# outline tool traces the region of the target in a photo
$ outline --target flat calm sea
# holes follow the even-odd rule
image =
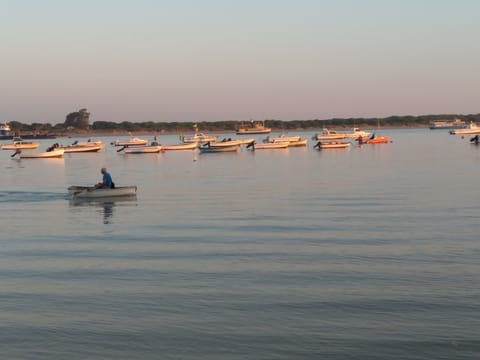
[[[283,150],[242,150],[238,153],[202,154],[190,151],[135,155],[122,153],[109,143],[116,138],[97,138],[108,144],[102,152],[87,154],[66,154],[63,159],[12,159],[10,150],[0,152],[0,355],[6,359],[395,359],[480,359],[480,148],[469,141],[440,130],[379,130],[393,139],[391,144],[354,146],[346,150],[314,150],[313,133],[298,133],[309,140],[308,147]],[[100,167],[107,166],[117,186],[138,185],[137,198],[111,201],[74,201],[66,194],[69,185],[91,185],[101,180]],[[178,144],[178,136],[159,136],[159,143]],[[54,140],[41,140],[43,150]],[[66,145],[76,139],[55,139]]]

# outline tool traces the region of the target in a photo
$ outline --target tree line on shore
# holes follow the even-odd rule
[[[26,132],[66,134],[70,131],[81,130],[131,132],[139,132],[143,131],[154,132],[191,132],[196,125],[202,131],[234,131],[242,121],[235,120],[191,122],[165,122],[161,121],[135,122],[125,121],[121,122],[109,121],[95,121],[90,125],[90,114],[85,108],[67,115],[64,123],[60,123],[53,125],[49,123],[36,123],[26,124],[16,121],[9,122],[12,131]],[[269,119],[265,120],[265,126],[274,130],[295,131],[320,129],[324,127],[330,128],[344,128],[359,127],[363,128],[382,127],[427,127],[430,121],[459,119],[469,122],[480,122],[480,114],[463,115],[459,114],[442,114],[440,115],[402,116],[392,116],[381,118],[343,118],[300,120],[281,120]],[[244,121],[246,125],[250,121]]]

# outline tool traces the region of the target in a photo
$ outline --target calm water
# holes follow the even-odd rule
[[[63,160],[13,160],[7,151],[0,152],[0,215],[2,230],[0,245],[0,349],[2,359],[448,359],[480,359],[480,202],[480,148],[445,131],[415,130],[384,130],[394,141],[385,145],[370,145],[343,150],[315,151],[312,147],[282,150],[199,155],[193,152],[171,152],[155,155],[124,155],[111,146],[97,154],[67,154]],[[66,193],[67,186],[93,184],[100,181],[102,165],[106,165],[118,186],[136,184],[139,190],[136,199],[117,201],[71,201]],[[177,136],[160,136],[161,143],[178,143]],[[41,147],[46,148],[53,140],[43,140]],[[57,139],[67,145],[75,139]],[[101,138],[108,143],[115,138]]]

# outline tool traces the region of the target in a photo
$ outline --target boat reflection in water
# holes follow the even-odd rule
[[[103,216],[103,223],[108,224],[113,223],[113,216],[115,212],[116,207],[125,205],[130,206],[137,206],[137,198],[134,194],[134,196],[122,197],[115,197],[93,198],[70,198],[70,206],[78,209],[80,208],[86,208],[85,211],[90,211],[90,208],[93,208],[95,212],[101,213]],[[79,210],[84,213],[83,209]]]

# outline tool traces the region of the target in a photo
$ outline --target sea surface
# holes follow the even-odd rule
[[[480,359],[480,147],[444,130],[379,130],[377,135],[391,135],[391,144],[354,146],[346,150],[314,150],[313,133],[299,133],[310,140],[308,147],[283,150],[244,150],[234,154],[200,154],[190,151],[137,155],[125,154],[109,144],[116,138],[95,138],[108,144],[101,153],[68,154],[62,159],[14,159],[9,151],[0,151],[0,357],[6,359],[411,359]],[[71,185],[92,185],[101,180],[100,167],[107,166],[117,186],[138,185],[138,195],[132,199],[81,201],[69,199],[66,188]],[[179,143],[177,135],[162,135],[157,138],[163,144]],[[42,140],[40,149],[45,149],[53,140]],[[65,145],[77,139],[55,139]]]

